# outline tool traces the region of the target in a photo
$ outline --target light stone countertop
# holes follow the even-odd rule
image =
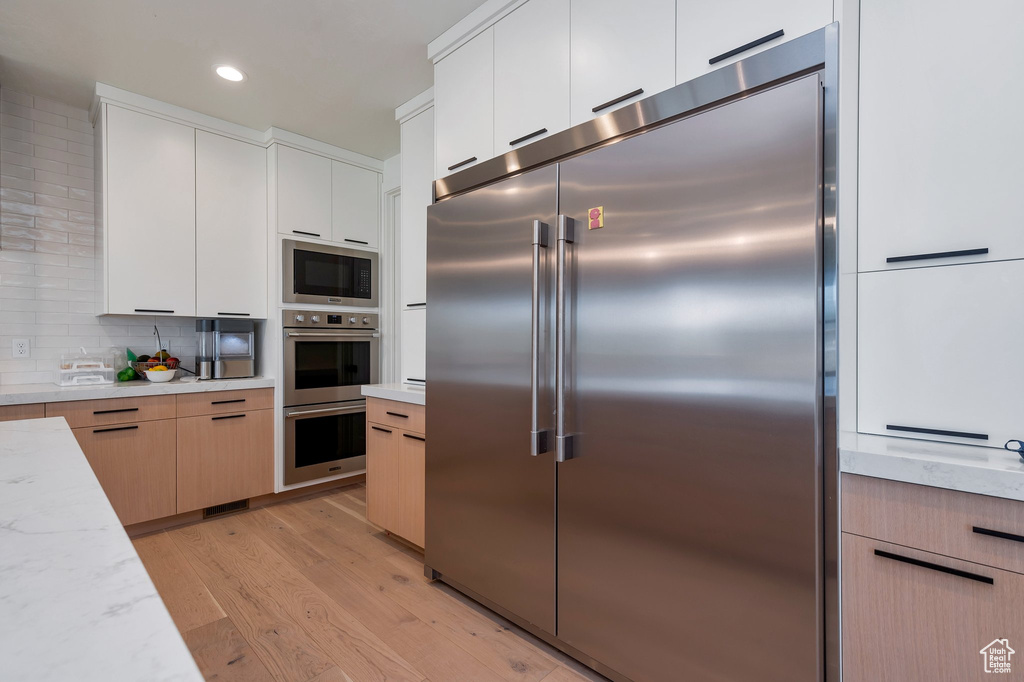
[[[68,387],[62,387],[55,384],[32,384],[0,386],[0,406],[9,405],[130,397],[139,397],[161,395],[251,389],[273,387],[276,381],[271,378],[256,377],[252,378],[197,381],[178,378],[166,383],[155,383],[137,380],[129,382],[99,385]]]
[[[840,468],[842,472],[991,496],[1024,501],[1024,463],[1016,453],[999,448],[960,445],[921,440],[843,432],[840,437]]]
[[[67,681],[170,682],[203,680],[194,661],[63,417],[0,423],[0,662],[0,678],[23,681]]]
[[[425,387],[409,385],[401,383],[364,385],[361,390],[364,397],[372,397],[419,405],[425,405]]]

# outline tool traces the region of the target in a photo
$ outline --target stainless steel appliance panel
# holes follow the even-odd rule
[[[821,381],[821,86],[816,73],[559,164],[560,212],[576,220],[574,242],[566,246],[566,426],[573,457],[558,465],[558,638],[633,680],[724,680],[770,682],[810,682],[822,678]],[[604,227],[589,230],[589,212],[603,206]]]
[[[548,167],[433,206],[428,211],[428,300],[426,372],[430,387],[430,406],[426,413],[428,438],[426,456],[426,565],[548,633],[555,630],[555,471],[551,452],[531,457],[531,431],[549,432],[552,425],[551,343],[554,231],[556,212],[556,167]],[[531,428],[531,334],[535,220],[548,227],[549,247],[537,247],[538,340],[537,429]]]
[[[378,306],[378,254],[374,252],[285,239],[282,243],[282,295],[284,303],[305,303],[374,308]]]
[[[291,408],[284,410],[285,439],[284,460],[284,484],[288,485],[330,476],[364,471],[366,458],[366,433],[365,400]]]
[[[379,383],[379,332],[367,329],[293,328],[285,327],[284,332],[284,405],[291,406],[361,399],[361,385]]]

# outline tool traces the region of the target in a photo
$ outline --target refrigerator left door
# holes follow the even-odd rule
[[[427,381],[428,385],[426,475],[426,565],[462,589],[548,633],[555,632],[555,469],[552,451],[531,457],[531,401],[533,291],[538,296],[538,430],[552,429],[552,334],[557,171],[553,165],[435,204],[428,210],[427,267]],[[547,247],[536,247],[537,288],[533,286],[535,267],[534,246],[535,220],[547,225]]]

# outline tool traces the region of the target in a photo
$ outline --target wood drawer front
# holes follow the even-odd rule
[[[1024,502],[848,474],[842,474],[842,531],[1024,574]],[[975,532],[974,528],[1017,536],[1019,540]]]
[[[36,404],[12,405],[0,406],[0,422],[27,419],[45,418],[45,406],[41,403]]]
[[[367,398],[367,421],[420,434],[425,434],[425,406],[375,398]]]
[[[187,417],[203,415],[210,415],[269,409],[273,409],[273,388],[237,390],[187,394],[180,394],[176,396],[177,417]]]
[[[137,398],[121,398],[50,403],[46,403],[46,417],[64,417],[72,429],[113,424],[130,423],[175,418],[175,395],[163,395]]]
[[[177,419],[177,514],[220,504],[263,495],[274,492],[274,449],[273,410],[259,410],[225,415],[207,415]]]
[[[123,526],[173,515],[176,509],[175,497],[176,493],[176,446],[175,419],[73,429],[74,434],[104,491]]]

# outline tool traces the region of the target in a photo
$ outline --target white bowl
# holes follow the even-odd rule
[[[146,375],[149,381],[156,383],[162,383],[171,381],[176,374],[176,369],[169,369],[165,371],[146,370]]]

